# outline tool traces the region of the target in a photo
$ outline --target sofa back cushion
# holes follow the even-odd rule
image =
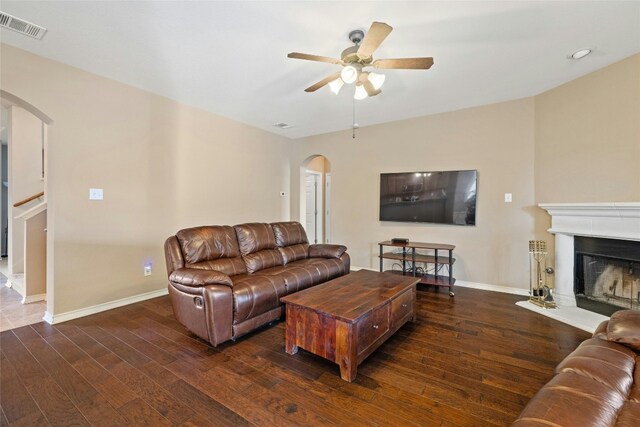
[[[285,264],[301,259],[307,258],[309,245],[305,230],[299,222],[293,221],[289,222],[280,222],[271,224],[275,237],[277,246],[281,254]]]
[[[241,254],[245,264],[247,272],[251,273],[271,267],[283,265],[283,259],[280,253],[276,248],[276,241],[274,233],[270,225],[265,223],[249,223],[234,226]]]
[[[622,344],[640,353],[640,311],[632,310],[621,310],[613,313],[607,325],[607,339],[610,341]]]
[[[176,235],[180,244],[186,268],[194,268],[216,270],[228,275],[232,275],[246,273],[246,267],[240,255],[236,234],[234,229],[229,226],[203,226],[180,230]]]

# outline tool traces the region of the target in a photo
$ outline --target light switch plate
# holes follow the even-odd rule
[[[103,200],[103,189],[94,188],[90,188],[89,191],[89,199],[92,200]]]
[[[505,203],[511,203],[512,201],[512,193],[505,193],[504,198]]]

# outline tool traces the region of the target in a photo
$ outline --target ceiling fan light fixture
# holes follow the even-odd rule
[[[329,83],[329,87],[332,93],[336,94],[337,95],[344,84],[343,80],[341,78],[337,78]]]
[[[367,91],[365,90],[364,86],[360,83],[359,82],[356,86],[354,97],[357,100],[362,100],[368,97]]]
[[[589,48],[585,48],[577,51],[569,55],[570,60],[571,59],[578,60],[590,54],[593,50],[594,49]]]
[[[343,82],[349,84],[353,83],[357,80],[359,72],[358,68],[355,67],[357,66],[351,65],[346,65],[341,71],[340,75]]]
[[[372,72],[369,72],[368,79],[376,90],[379,90],[382,86],[384,82],[386,77],[385,75]]]

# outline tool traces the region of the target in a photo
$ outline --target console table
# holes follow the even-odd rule
[[[379,242],[380,271],[383,272],[383,263],[384,259],[388,259],[402,262],[402,271],[394,270],[387,270],[387,272],[420,278],[420,283],[430,285],[449,287],[449,296],[454,297],[453,286],[456,280],[453,277],[453,265],[455,261],[453,257],[453,252],[455,245],[435,243],[416,242],[402,243],[394,243],[390,241]],[[422,263],[426,266],[425,270],[427,270],[429,265],[434,265],[434,274],[418,274],[416,263]],[[448,269],[448,275],[439,275],[439,269],[446,265]],[[385,247],[399,248],[402,252],[385,252]],[[419,249],[432,252],[432,254],[415,253]],[[410,261],[412,267],[408,270],[407,265]],[[443,252],[447,252],[447,256],[439,256]]]

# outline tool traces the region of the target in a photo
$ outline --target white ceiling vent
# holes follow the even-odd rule
[[[273,126],[282,129],[287,129],[293,127],[293,126],[286,123],[280,122],[276,123],[274,123]]]
[[[18,32],[35,39],[41,40],[47,31],[47,29],[29,22],[0,11],[0,26]]]

